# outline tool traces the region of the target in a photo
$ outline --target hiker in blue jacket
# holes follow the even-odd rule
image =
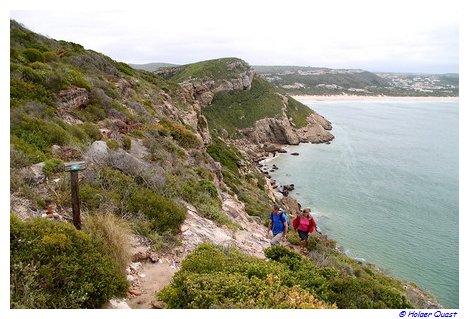
[[[273,237],[270,241],[270,244],[273,246],[280,245],[281,240],[285,239],[288,231],[288,219],[284,211],[280,210],[279,205],[274,205],[273,210],[270,216],[270,219],[266,238],[270,238],[270,231],[272,231]]]

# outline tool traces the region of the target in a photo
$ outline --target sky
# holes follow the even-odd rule
[[[87,48],[103,53],[118,61],[140,64],[155,62],[182,64],[222,57],[238,57],[253,65],[295,65],[340,68],[357,68],[372,71],[394,72],[459,73],[459,16],[460,6],[458,0],[436,1],[403,0],[383,1],[340,1],[336,0],[320,1],[248,1],[244,0],[230,1],[181,1],[177,0],[149,2],[135,1],[130,8],[129,3],[114,1],[112,7],[105,0],[104,5],[85,0],[71,9],[59,2],[49,8],[41,0],[39,5],[31,1],[13,1],[10,10],[10,16],[30,29],[51,38],[76,42]]]

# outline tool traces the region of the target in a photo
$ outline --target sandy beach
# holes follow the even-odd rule
[[[443,100],[454,101],[458,101],[460,97],[434,97],[430,96],[426,97],[415,97],[405,96],[401,97],[393,96],[369,96],[347,95],[292,95],[293,98],[301,102],[306,100],[311,101],[311,100],[316,101],[321,101],[354,100],[400,100],[431,101],[439,101]]]

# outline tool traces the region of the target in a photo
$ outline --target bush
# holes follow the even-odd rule
[[[310,109],[310,108],[303,104],[290,97],[288,97],[287,110],[287,116],[292,119],[292,121],[295,125],[296,128],[300,128],[304,127],[308,125],[307,117],[314,112]]]
[[[13,156],[17,154],[16,152],[20,152],[20,154],[24,154],[27,160],[22,164],[25,166],[31,163],[38,163],[46,160],[45,154],[39,148],[34,145],[30,144],[26,142],[20,138],[14,135],[10,134],[11,151],[10,156],[13,164],[15,161]]]
[[[195,148],[200,146],[200,141],[192,131],[186,128],[182,125],[166,120],[161,120],[158,127],[161,134],[164,136],[168,134],[172,136],[183,148]]]
[[[97,125],[92,123],[86,122],[85,123],[79,124],[79,126],[87,135],[92,141],[98,140],[101,138],[101,134]]]
[[[123,140],[123,146],[124,150],[130,150],[131,148],[131,139],[129,137],[125,136]]]
[[[105,254],[111,258],[119,267],[123,272],[131,261],[131,254],[130,239],[132,232],[129,223],[120,218],[108,213],[96,213],[98,214],[87,215],[83,222],[84,231],[88,233],[93,239],[102,243]]]
[[[119,149],[119,145],[117,141],[113,140],[106,140],[107,147],[111,150],[115,150]]]
[[[199,188],[206,192],[213,198],[217,198],[218,194],[218,192],[215,186],[211,181],[205,180],[201,180],[199,183]]]
[[[10,81],[10,103],[12,108],[20,104],[21,101],[38,101],[50,105],[55,105],[55,99],[52,93],[44,87],[44,86],[22,80],[23,79],[12,78]]]
[[[163,232],[168,230],[173,232],[178,231],[180,226],[185,219],[186,215],[185,209],[172,200],[166,198],[146,188],[141,188],[132,193],[126,204],[129,210],[133,212],[134,214],[139,212],[144,214],[151,221],[153,229]]]
[[[236,175],[239,175],[239,171],[236,163],[242,158],[232,147],[226,145],[223,141],[218,138],[214,137],[211,144],[207,147],[207,152],[215,161],[220,162],[222,166],[226,167],[231,172]]]
[[[119,270],[119,266],[111,259],[104,255],[103,247],[100,243],[90,238],[86,233],[77,230],[69,224],[40,218],[36,218],[28,221],[22,221],[11,214],[10,222],[10,308],[98,308],[114,296],[124,296],[129,286],[124,273]]]
[[[36,49],[32,48],[28,48],[22,52],[22,55],[30,62],[34,62],[38,61],[41,62],[45,62],[45,59],[43,53]]]
[[[339,308],[344,308],[351,309],[355,308],[360,309],[375,309],[390,308],[395,309],[412,308],[412,306],[401,293],[394,288],[377,284],[370,280],[359,279],[350,277],[346,277],[344,278],[338,278],[330,283],[330,288],[331,292],[330,299],[334,300]]]
[[[251,257],[246,256],[236,250],[218,248],[210,244],[201,244],[195,251],[186,257],[181,266],[181,270],[174,276],[171,285],[164,288],[157,296],[171,308],[331,308],[308,291],[298,286],[292,285],[288,282],[289,272],[282,265]]]
[[[57,124],[52,122],[26,116],[22,116],[16,123],[12,123],[11,128],[11,133],[24,141],[24,143],[30,144],[35,146],[44,153],[49,152],[51,146],[55,144],[59,145],[63,145],[70,141],[70,134],[63,128]]]
[[[44,162],[43,173],[48,177],[56,173],[62,172],[64,169],[64,163],[62,160],[56,159],[49,159]]]

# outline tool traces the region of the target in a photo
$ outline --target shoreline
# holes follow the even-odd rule
[[[459,97],[449,97],[427,96],[421,96],[423,97],[415,96],[386,96],[382,95],[378,96],[368,96],[350,95],[345,94],[341,95],[289,95],[293,98],[298,101],[312,100],[317,101],[344,101],[351,100],[355,101],[360,100],[395,100],[418,101],[459,101]]]
[[[399,281],[404,284],[404,288],[406,291],[415,290],[420,297],[416,298],[422,300],[431,307],[422,309],[431,309],[435,307],[441,309],[449,309],[442,304],[440,300],[438,300],[434,293],[428,289],[424,289],[418,284],[407,279],[391,275],[390,272],[371,262],[362,257],[353,257],[348,254],[349,250],[338,242],[336,242],[336,249],[340,254],[353,260],[374,266],[377,271]],[[285,153],[275,152],[275,154],[270,153],[268,157],[258,162],[259,164],[272,168],[271,161],[281,156],[291,155],[291,150],[288,148],[292,145],[286,144],[280,145],[280,147],[288,152]],[[286,203],[282,200],[286,197],[279,191],[280,187],[285,185],[278,184],[269,173],[269,175],[265,177],[269,183],[275,182],[279,187],[276,189],[271,189],[271,191],[281,194],[281,198],[273,194],[275,198],[280,199],[283,205],[282,205],[285,209]],[[319,235],[327,239],[331,237],[323,230],[320,229]],[[288,195],[296,201],[301,207],[306,207],[293,195]],[[311,144],[309,143],[299,143],[302,144]],[[316,222],[318,217],[315,216]],[[415,288],[411,287],[415,284]],[[296,181],[289,181],[293,183]]]

